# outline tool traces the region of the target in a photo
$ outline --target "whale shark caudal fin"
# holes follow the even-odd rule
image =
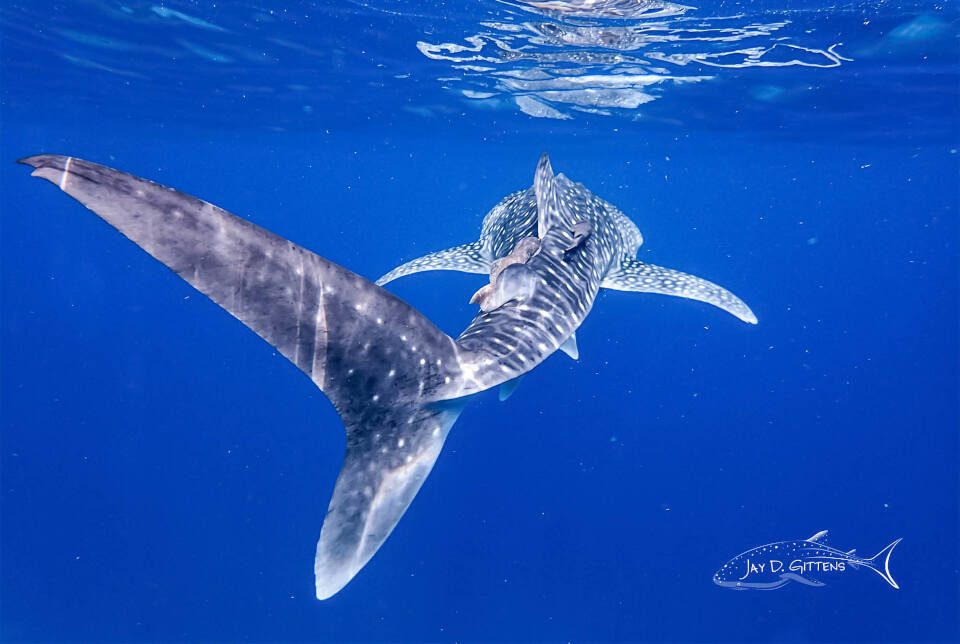
[[[311,378],[333,403],[346,428],[346,457],[320,534],[315,563],[317,596],[322,599],[333,595],[357,573],[390,534],[430,471],[448,433],[466,399],[442,400],[447,390],[462,383],[461,352],[454,341],[402,300],[355,274],[249,222],[208,203],[166,187],[93,163],[65,156],[39,155],[19,161],[34,168],[33,175],[49,180],[91,210],[263,338]],[[449,398],[465,393],[454,389]]]
[[[375,284],[382,286],[400,277],[419,272],[434,270],[451,270],[470,273],[489,273],[491,261],[485,257],[481,240],[471,243],[432,253],[407,262],[393,269],[378,279]]]
[[[635,259],[623,258],[618,269],[612,270],[601,283],[601,287],[615,290],[665,294],[704,302],[715,306],[750,324],[757,324],[757,318],[745,303],[729,291],[713,283],[698,277],[675,270],[645,263]]]
[[[889,561],[893,550],[900,542],[903,538],[898,538],[883,549],[871,558],[859,561],[859,563],[868,567],[879,575],[891,586],[896,589],[900,588],[892,577],[889,567]]]

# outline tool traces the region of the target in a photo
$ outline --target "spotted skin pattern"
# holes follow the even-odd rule
[[[594,218],[605,223],[602,230],[592,233],[604,235],[602,244],[611,245],[614,259],[607,268],[600,287],[615,290],[668,295],[704,302],[715,306],[750,324],[757,324],[757,318],[747,305],[731,292],[710,281],[676,270],[645,263],[635,259],[643,239],[638,227],[615,206],[591,193],[583,185],[564,178],[558,181],[571,183],[573,192],[590,194],[592,207],[598,210]],[[472,273],[488,273],[492,262],[509,254],[522,238],[540,235],[536,186],[526,190],[513,193],[502,200],[485,216],[478,241],[424,256],[399,266],[377,280],[377,284],[382,286],[400,277],[427,270],[453,270]],[[544,186],[541,194],[552,194],[548,186]],[[538,205],[544,210],[549,209],[546,202]]]
[[[513,306],[505,306],[479,314],[458,339],[458,345],[485,357],[478,363],[474,377],[483,383],[498,384],[523,374],[555,351],[572,335],[591,309],[601,282],[620,243],[619,233],[607,214],[605,203],[580,184],[572,182],[563,175],[554,175],[548,159],[545,155],[538,165],[535,181],[535,197],[542,207],[543,218],[536,225],[544,230],[540,251],[522,266],[541,277],[541,282],[529,297]],[[582,221],[590,222],[594,230],[573,251],[565,252],[573,243],[575,226]]]
[[[391,532],[429,473],[448,433],[470,395],[481,389],[463,380],[463,371],[477,359],[406,303],[358,275],[218,207],[159,184],[81,159],[56,155],[40,155],[20,160],[33,168],[33,175],[47,180],[69,194],[263,338],[300,369],[324,392],[339,414],[346,431],[346,454],[318,541],[315,562],[316,594],[323,600],[340,590],[369,560]]]
[[[414,273],[430,270],[451,270],[470,273],[488,273],[490,260],[485,257],[481,242],[478,241],[429,254],[406,263],[392,270],[377,280],[376,284],[381,286],[398,278]]]
[[[711,304],[734,315],[744,322],[756,324],[758,319],[745,303],[729,291],[711,282],[683,272],[642,262],[636,259],[622,258],[618,267],[605,276],[602,286],[614,290],[654,293],[677,296]]]
[[[489,270],[490,262],[508,254],[521,238],[540,234],[540,251],[526,262],[507,267],[496,282],[505,284],[502,304],[487,312],[481,311],[456,341],[407,304],[368,280],[250,222],[190,195],[95,163],[59,155],[37,155],[19,161],[33,168],[32,175],[55,184],[251,329],[306,374],[334,405],[346,429],[346,453],[320,533],[315,560],[316,596],[322,600],[334,595],[356,575],[389,536],[430,472],[452,426],[471,395],[522,377],[560,347],[576,355],[574,332],[586,316],[603,281],[621,264],[619,256],[640,246],[639,232],[612,206],[562,175],[555,175],[545,154],[538,164],[532,188],[509,195],[485,218],[481,240],[426,261],[426,265]],[[583,238],[584,221],[590,224],[590,233]]]
[[[500,201],[485,217],[482,224],[480,240],[474,242],[429,254],[401,265],[379,278],[375,283],[382,286],[400,277],[419,272],[431,270],[452,270],[471,273],[488,274],[494,261],[510,254],[521,238],[535,236],[537,232],[537,205],[533,187],[510,194]]]

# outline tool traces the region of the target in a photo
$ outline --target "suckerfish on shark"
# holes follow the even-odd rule
[[[599,265],[602,275],[601,287],[614,290],[662,294],[705,302],[718,307],[750,324],[757,324],[757,318],[745,303],[726,289],[704,279],[676,270],[642,262],[635,258],[644,240],[637,226],[615,206],[593,194],[583,184],[572,182],[561,174],[551,179],[544,178],[544,185],[539,192],[536,186],[510,194],[490,210],[483,221],[479,240],[426,255],[402,264],[376,280],[382,286],[402,276],[429,270],[449,270],[490,275],[493,284],[497,262],[509,258],[523,239],[540,238],[541,214],[555,196],[567,202],[560,204],[573,212],[571,219],[583,214],[583,219],[567,222],[573,237],[572,244],[577,245],[592,237],[599,251],[611,260]]]
[[[753,324],[757,319],[742,301],[711,282],[634,260],[642,239],[636,227],[624,215],[581,185],[553,172],[546,154],[539,160],[532,188],[508,196],[485,217],[480,241],[409,262],[381,279],[442,267],[491,274],[490,293],[480,299],[482,309],[456,340],[446,335],[411,306],[372,282],[256,225],[199,199],[135,176],[73,157],[45,154],[22,159],[34,172],[69,194],[254,331],[301,370],[325,393],[342,419],[346,432],[346,452],[318,541],[315,562],[316,596],[322,600],[333,595],[351,580],[386,540],[431,471],[449,430],[472,395],[504,383],[507,389],[559,348],[576,357],[575,331],[589,312],[600,287],[671,294],[710,302]]]

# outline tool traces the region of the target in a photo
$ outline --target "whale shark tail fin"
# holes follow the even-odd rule
[[[896,589],[900,587],[892,577],[889,566],[890,557],[894,548],[899,544],[902,538],[898,538],[872,557],[858,562],[868,567],[879,575],[891,586]]]
[[[344,587],[373,556],[395,527],[432,469],[447,435],[466,403],[467,397],[457,400],[421,405],[416,404],[390,408],[373,424],[347,424],[347,449],[343,467],[337,480],[317,546],[314,569],[317,599],[327,599]]]
[[[358,275],[218,207],[172,189],[88,161],[57,155],[38,155],[19,161],[34,168],[33,174],[54,183],[254,331],[311,378],[333,403],[346,428],[346,456],[319,539],[315,566],[318,598],[328,598],[348,582],[387,538],[426,478],[463,404],[461,353],[454,341],[406,303]]]

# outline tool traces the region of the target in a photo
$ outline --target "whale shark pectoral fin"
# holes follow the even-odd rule
[[[488,273],[490,269],[490,260],[485,257],[481,240],[426,255],[407,262],[393,269],[378,279],[375,284],[382,286],[400,277],[419,272],[435,270],[448,270],[472,273]]]
[[[571,333],[564,342],[560,345],[559,350],[563,352],[574,360],[578,360],[579,354],[575,333]]]
[[[258,334],[311,378],[333,404],[347,428],[347,454],[318,547],[318,596],[329,597],[355,575],[387,537],[426,477],[470,390],[464,384],[462,360],[470,360],[451,339],[407,303],[365,279],[274,234],[206,202],[149,181],[93,163],[64,156],[40,155],[20,161],[35,168],[33,174],[54,183]]]
[[[555,180],[555,178],[547,152],[543,153],[539,159],[534,178],[534,189],[537,205],[538,223],[537,227],[538,237],[542,240],[549,229],[559,219]]]
[[[804,577],[801,575],[794,573],[783,573],[780,578],[796,581],[802,584],[815,587],[822,587],[826,585],[825,583]]]
[[[325,600],[343,588],[373,556],[395,527],[432,469],[447,435],[466,403],[466,398],[438,403],[408,407],[396,407],[374,416],[376,424],[369,427],[361,417],[355,425],[344,417],[347,428],[347,450],[317,545],[315,564],[316,597]]]
[[[757,324],[757,318],[745,303],[729,291],[713,283],[698,277],[672,269],[649,264],[633,259],[622,259],[619,268],[612,270],[601,283],[602,287],[616,290],[665,294],[700,301],[711,304],[750,324]]]

